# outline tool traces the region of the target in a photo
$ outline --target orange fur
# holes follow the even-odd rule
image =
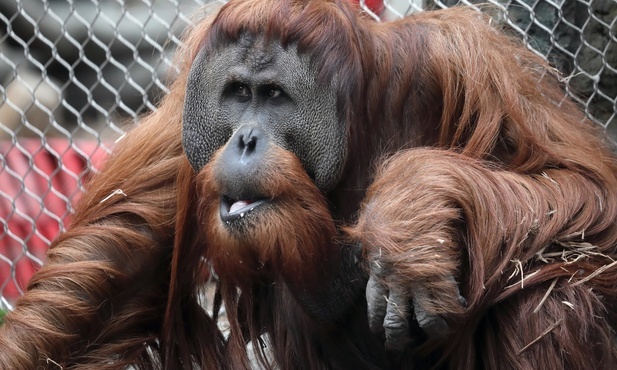
[[[278,211],[274,212],[266,211],[264,215],[257,215],[257,221],[252,222],[242,236],[237,236],[230,233],[219,216],[219,199],[221,195],[217,183],[217,172],[225,170],[219,163],[216,155],[207,167],[197,177],[199,218],[204,228],[202,234],[206,259],[216,266],[216,271],[222,281],[242,287],[248,282],[257,281],[260,277],[268,279],[278,272],[290,284],[304,288],[323,280],[327,264],[337,262],[328,260],[336,256],[334,241],[336,233],[334,224],[327,207],[326,200],[303,170],[298,159],[290,153],[278,148],[274,148],[269,151],[258,176],[254,180],[259,193],[272,200]]]
[[[560,169],[549,169],[536,175],[522,175],[493,166],[452,151],[429,149],[414,149],[398,153],[382,166],[368,192],[358,223],[349,232],[364,242],[367,255],[379,255],[381,264],[395,269],[385,283],[414,292],[418,287],[430,290],[433,300],[426,305],[431,312],[448,317],[454,337],[433,345],[438,348],[440,360],[450,369],[493,368],[611,368],[616,365],[613,331],[616,315],[608,308],[617,305],[614,287],[617,280],[617,268],[611,268],[598,275],[593,273],[612,264],[617,243],[616,224],[607,220],[616,210],[603,189],[605,185],[594,174]],[[464,309],[458,303],[458,294],[448,282],[448,276],[457,276],[468,304]],[[583,284],[593,287],[585,291]]]
[[[486,16],[463,8],[421,13],[400,21],[381,24],[361,15],[345,0],[232,0],[215,18],[202,21],[187,34],[185,47],[179,57],[180,73],[160,107],[125,137],[81,200],[69,230],[54,242],[47,261],[0,329],[0,369],[34,369],[59,365],[66,369],[124,369],[130,362],[142,369],[183,369],[192,365],[206,369],[250,368],[246,344],[250,340],[265,367],[268,354],[280,369],[414,368],[505,369],[615,367],[616,279],[617,159],[576,105],[564,99],[558,76],[543,60],[490,25]],[[180,134],[187,73],[199,49],[213,50],[233,43],[241,32],[260,33],[312,55],[321,82],[335,81],[339,116],[349,135],[349,159],[339,185],[327,194],[319,194],[292,154],[275,151],[258,182],[282,203],[278,214],[268,214],[247,241],[228,236],[217,218],[216,160],[196,175],[183,155]],[[353,246],[341,242],[347,238],[363,244],[365,259],[382,258],[390,273],[386,284],[428,288],[436,300],[426,303],[431,312],[444,315],[453,331],[446,341],[429,341],[412,327],[414,339],[403,353],[386,352],[382,338],[368,329],[361,276],[353,275]],[[232,329],[229,339],[217,329],[218,315],[209,316],[200,305],[200,290],[208,274],[208,258],[222,276],[217,295],[225,304]],[[314,302],[327,302],[336,319],[319,320]],[[454,275],[469,305],[461,307],[447,278]],[[126,193],[100,202],[118,188]]]

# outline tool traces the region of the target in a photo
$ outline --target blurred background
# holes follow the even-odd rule
[[[11,309],[30,277],[45,262],[45,253],[50,243],[65,227],[85,182],[98,168],[115,143],[143,115],[154,109],[176,71],[170,57],[180,43],[180,36],[192,20],[214,10],[225,1],[189,0],[0,0],[0,310]],[[525,41],[528,47],[547,59],[562,72],[567,94],[578,102],[592,120],[605,129],[608,138],[617,138],[617,0],[465,0],[348,0],[355,2],[375,19],[392,20],[417,11],[483,3],[495,4],[496,19]]]

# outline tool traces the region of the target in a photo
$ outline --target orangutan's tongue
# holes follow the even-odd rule
[[[251,202],[246,201],[242,200],[238,200],[231,205],[229,212],[232,213],[244,208],[244,207],[248,206]]]

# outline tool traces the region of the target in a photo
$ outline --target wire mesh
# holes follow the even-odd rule
[[[220,5],[224,1],[174,0],[1,0],[0,5],[0,102],[0,266],[0,308],[10,309],[23,290],[30,276],[43,264],[50,241],[62,232],[89,175],[96,170],[113,145],[138,118],[155,107],[174,71],[171,55],[180,42],[179,35],[191,22],[192,14],[205,3]],[[568,94],[580,103],[589,117],[612,133],[617,133],[617,5],[614,0],[488,0],[495,8],[505,10],[503,19],[531,48],[554,64],[563,74]],[[473,5],[481,2],[470,0],[356,0],[372,17],[384,19],[395,19],[416,11],[449,7],[459,4]]]

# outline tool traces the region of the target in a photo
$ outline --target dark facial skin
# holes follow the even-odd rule
[[[221,48],[210,54],[203,51],[198,55],[190,72],[184,111],[183,142],[188,159],[197,172],[207,163],[218,149],[226,145],[221,160],[220,180],[223,203],[240,201],[255,202],[261,200],[263,196],[254,185],[254,180],[259,176],[264,157],[273,146],[278,146],[291,152],[299,158],[305,170],[319,189],[325,193],[333,188],[339,180],[346,160],[346,133],[338,118],[334,90],[329,86],[318,85],[316,81],[316,69],[310,64],[308,56],[297,54],[293,45],[285,49],[276,42],[265,43],[262,39],[244,35],[237,43]]]
[[[183,144],[188,159],[195,170],[199,171],[211,161],[215,165],[214,178],[220,198],[220,218],[228,232],[238,239],[250,238],[251,231],[268,218],[259,216],[278,211],[277,199],[272,199],[263,188],[264,179],[272,173],[272,164],[278,161],[275,148],[282,148],[298,158],[304,170],[322,194],[326,195],[340,182],[347,158],[347,132],[338,115],[334,85],[335,81],[329,81],[327,86],[317,83],[317,69],[311,64],[309,55],[299,55],[293,45],[285,49],[277,42],[266,42],[262,39],[244,35],[237,42],[208,53],[203,50],[199,53],[189,74],[183,118]],[[313,317],[325,322],[339,316],[363,291],[363,273],[358,264],[359,248],[343,248],[339,266],[322,267],[336,271],[318,293],[295,292],[296,297]]]

